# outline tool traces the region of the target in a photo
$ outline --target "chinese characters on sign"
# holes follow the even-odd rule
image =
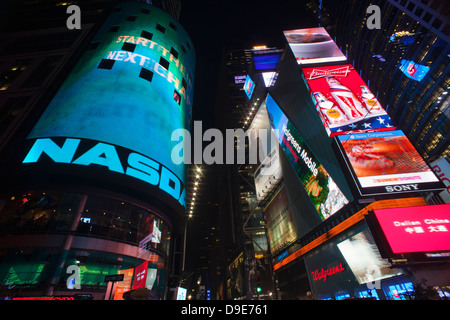
[[[426,206],[373,210],[377,219],[393,253],[431,252],[446,251],[450,251],[450,204],[445,204],[441,205],[432,205]]]

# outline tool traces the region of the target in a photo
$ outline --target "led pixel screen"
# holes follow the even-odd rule
[[[361,195],[386,194],[392,193],[415,192],[426,190],[432,190],[441,189],[442,186],[438,179],[419,154],[414,147],[401,130],[396,130],[392,131],[388,131],[343,135],[337,136],[341,150],[346,160]]]
[[[317,63],[323,63],[339,61],[344,61],[347,59],[339,49],[326,30],[322,27],[301,29],[284,31],[284,34],[295,57],[299,65]]]
[[[131,176],[153,185],[159,185],[163,169],[169,176],[166,191],[184,205],[181,195],[186,175],[185,164],[174,164],[171,158],[171,152],[177,141],[171,141],[171,133],[177,129],[190,129],[192,108],[195,55],[193,46],[183,28],[169,15],[160,9],[141,3],[122,3],[117,6],[121,8],[111,14],[65,81],[27,138],[31,140],[36,139],[36,144],[41,144],[32,152],[50,153],[49,148],[57,152],[61,145],[56,146],[55,138],[67,137],[64,146],[76,143],[82,146],[85,140],[98,141],[98,146],[78,162],[75,156],[64,163],[83,165],[102,165],[112,171]],[[120,162],[114,152],[116,146],[131,151],[128,162],[134,162],[133,169],[119,168]],[[30,151],[29,156],[24,163],[31,163],[39,161],[39,154],[34,154]]]

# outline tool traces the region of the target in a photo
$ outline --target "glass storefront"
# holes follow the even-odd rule
[[[414,292],[413,284],[402,269],[392,268],[386,259],[382,258],[374,241],[366,223],[361,223],[352,229],[341,234],[322,245],[312,252],[305,255],[304,259],[313,295],[317,300],[335,300],[367,298],[379,300],[405,300],[410,298]]]
[[[170,229],[166,221],[151,211],[131,203],[103,196],[56,192],[29,192],[10,196],[0,209],[0,296],[5,297],[23,296],[29,294],[44,295],[50,285],[53,286],[52,292],[69,292],[66,281],[70,274],[65,271],[71,264],[79,269],[81,292],[106,292],[105,275],[114,275],[137,267],[148,260],[148,279],[146,287],[158,298],[164,298],[167,282],[167,257],[169,253]],[[62,261],[63,268],[58,268]]]

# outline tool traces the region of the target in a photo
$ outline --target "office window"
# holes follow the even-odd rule
[[[20,59],[15,62],[10,68],[1,74],[0,75],[0,91],[7,90],[10,85],[17,79],[28,66],[31,62],[31,59]]]

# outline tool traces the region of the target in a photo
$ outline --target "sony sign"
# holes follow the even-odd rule
[[[74,156],[80,144],[81,139],[67,138],[61,147],[49,138],[36,139],[22,163],[36,163],[40,158],[43,153],[49,156],[54,162],[87,166],[93,164],[103,166],[107,168],[111,171],[133,177],[152,185],[157,186],[174,198],[183,206],[185,206],[185,192],[182,186],[181,180],[173,173],[164,166],[153,160],[140,154],[133,152],[129,153],[126,164],[122,164],[115,146],[100,142],[75,159]]]

